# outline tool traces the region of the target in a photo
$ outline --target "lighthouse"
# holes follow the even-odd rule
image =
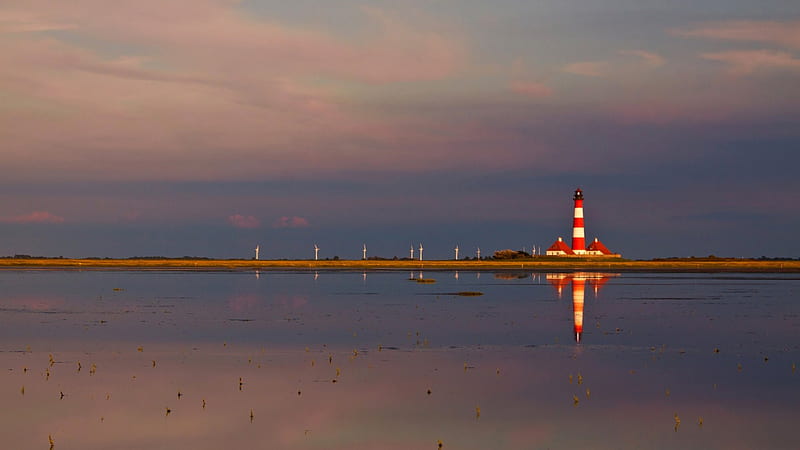
[[[574,205],[573,226],[572,249],[573,253],[577,255],[581,255],[586,253],[584,225],[583,202],[583,195],[582,191],[579,187],[574,194]]]
[[[544,252],[548,256],[573,257],[596,257],[621,258],[620,254],[611,251],[596,238],[587,248],[586,243],[584,226],[583,195],[582,190],[579,188],[575,190],[573,198],[574,202],[573,227],[572,243],[571,247],[560,237]]]

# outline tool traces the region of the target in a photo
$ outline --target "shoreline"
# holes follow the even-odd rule
[[[169,270],[331,270],[339,269],[384,270],[466,270],[481,271],[504,270],[575,271],[681,272],[755,272],[800,273],[800,261],[726,260],[645,260],[641,261],[615,260],[534,260],[488,260],[484,261],[466,260],[439,260],[421,261],[399,260],[261,260],[151,259],[83,259],[29,258],[23,259],[7,258],[0,260],[0,270],[37,269],[47,270],[72,269]]]

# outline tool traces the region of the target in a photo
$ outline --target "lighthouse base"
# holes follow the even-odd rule
[[[544,256],[552,256],[568,258],[620,258],[623,256],[620,254],[601,254],[593,253],[588,252],[583,254],[568,254],[563,252],[555,251],[548,251]]]

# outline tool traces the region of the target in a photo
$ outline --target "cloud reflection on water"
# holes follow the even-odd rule
[[[157,448],[183,449],[254,448],[312,449],[434,448],[440,438],[447,448],[744,448],[784,447],[793,440],[800,392],[790,366],[800,352],[787,344],[778,326],[769,334],[745,334],[743,330],[759,328],[767,311],[781,311],[788,331],[800,325],[798,306],[790,300],[798,280],[713,280],[680,275],[673,278],[594,273],[549,274],[520,277],[454,277],[448,272],[425,272],[436,284],[420,284],[407,280],[408,273],[370,273],[365,285],[360,272],[323,272],[315,282],[308,273],[216,274],[40,274],[14,285],[6,271],[0,277],[10,288],[0,296],[0,305],[27,304],[25,298],[61,299],[73,314],[36,314],[31,311],[0,311],[2,381],[0,431],[9,448],[42,448],[51,433],[58,449]],[[596,300],[602,288],[605,298],[585,306],[586,322],[592,316],[603,328],[588,327],[579,346],[568,338],[585,320],[579,313],[587,285]],[[554,298],[559,289],[572,289],[572,307]],[[479,298],[444,294],[467,290],[484,292]],[[125,286],[125,291],[105,290],[99,300],[98,286]],[[708,338],[720,339],[721,353],[712,353]],[[678,433],[672,429],[675,411],[684,419]],[[710,337],[705,322],[717,323]],[[599,332],[623,326],[624,333]],[[695,298],[700,300],[660,300],[656,298]],[[97,364],[97,374],[89,375],[90,364]]]

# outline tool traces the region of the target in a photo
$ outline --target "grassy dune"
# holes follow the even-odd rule
[[[549,258],[518,260],[476,261],[433,260],[429,261],[391,260],[320,260],[206,260],[184,259],[28,259],[0,258],[0,269],[28,268],[33,269],[110,269],[143,270],[168,269],[183,270],[239,270],[268,269],[387,269],[417,270],[421,269],[480,270],[522,269],[531,270],[599,270],[630,271],[687,271],[710,272],[800,272],[800,261],[774,261],[731,259],[695,259],[635,261],[615,259],[600,259],[586,260]]]

